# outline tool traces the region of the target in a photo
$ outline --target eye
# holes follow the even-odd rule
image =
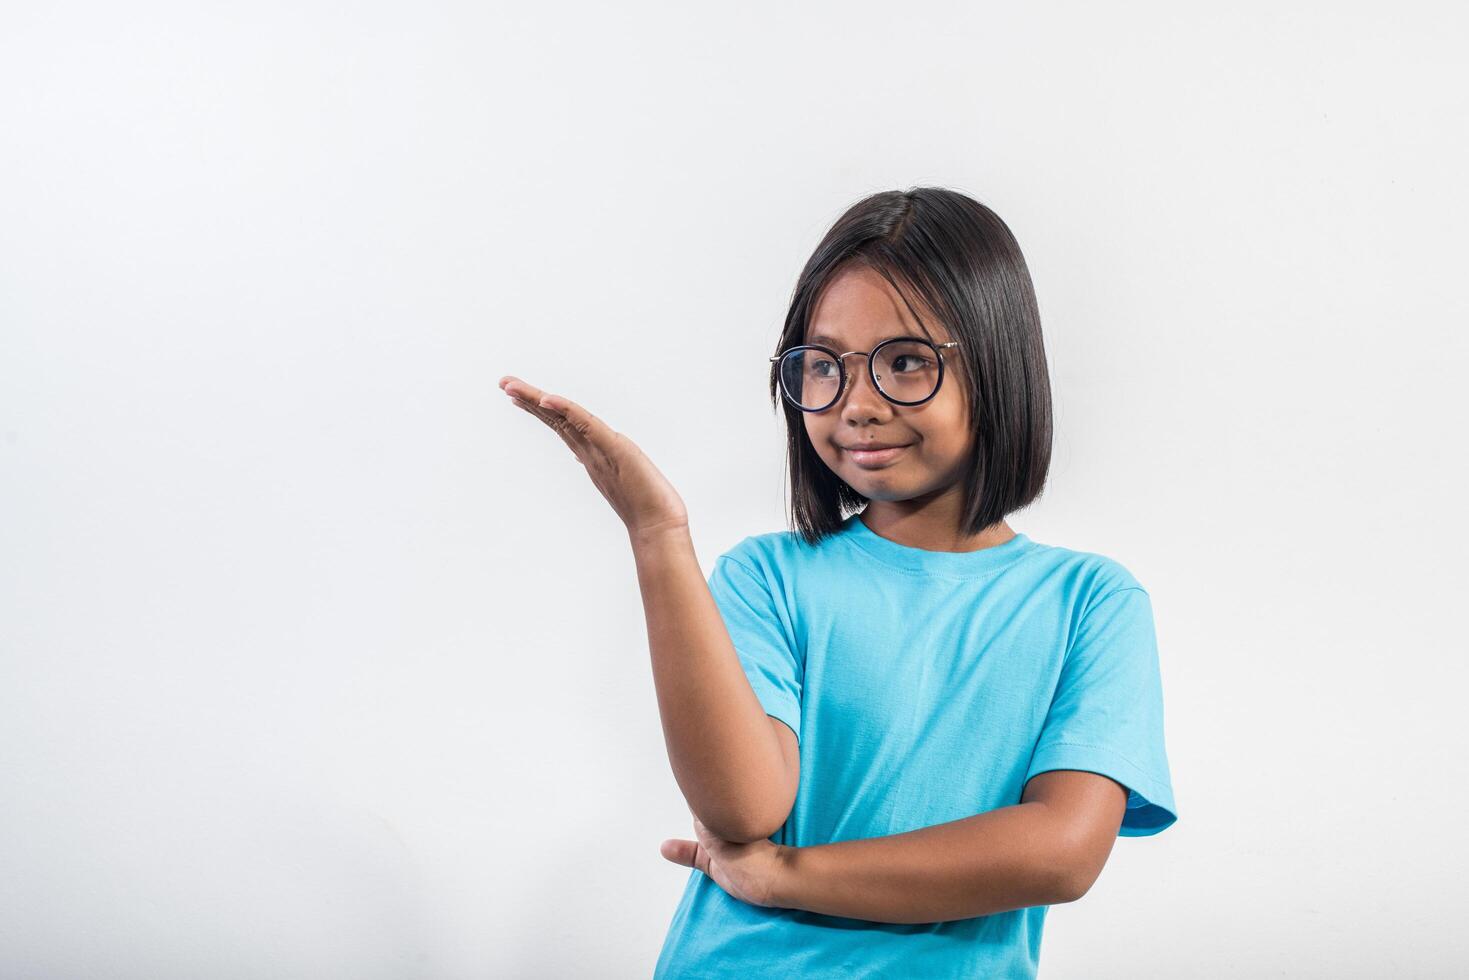
[[[932,363],[930,359],[914,354],[899,354],[893,361],[893,370],[900,372],[922,370]]]

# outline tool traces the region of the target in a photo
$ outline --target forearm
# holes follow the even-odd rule
[[[632,541],[646,620],[655,689],[670,763],[677,782],[694,814],[714,833],[727,840],[748,842],[762,836],[755,827],[764,814],[761,804],[778,788],[784,764],[780,746],[763,709],[744,672],[700,566],[687,528]]]
[[[815,846],[787,848],[782,855],[785,869],[776,888],[773,905],[838,916],[892,923],[926,923],[975,917],[1020,908],[1074,901],[1078,874],[1061,823],[1044,803],[1028,802],[901,834]]]

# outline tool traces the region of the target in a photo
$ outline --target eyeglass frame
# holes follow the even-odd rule
[[[880,343],[868,352],[854,350],[839,354],[825,345],[811,344],[795,345],[768,359],[777,365],[777,380],[784,398],[795,407],[804,412],[819,412],[827,410],[841,400],[848,388],[850,376],[845,367],[844,357],[854,354],[860,354],[867,357],[868,374],[875,391],[892,404],[908,407],[924,404],[936,396],[942,386],[945,364],[943,349],[961,346],[959,341],[936,343],[920,337],[894,337]],[[897,400],[884,391],[879,384],[873,367],[875,354],[887,345],[901,342],[919,342],[935,350],[939,372],[933,391],[926,397],[917,401],[907,402]],[[830,402],[818,408],[807,408],[795,400],[786,389],[783,376],[778,363],[795,350],[815,349],[830,354],[838,364],[840,381],[837,393]]]

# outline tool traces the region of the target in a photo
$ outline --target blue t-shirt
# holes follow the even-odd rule
[[[897,834],[1020,803],[1026,781],[1042,771],[1073,768],[1107,775],[1129,790],[1120,836],[1155,835],[1177,819],[1164,742],[1161,678],[1149,594],[1123,566],[1107,557],[1034,542],[1022,532],[1000,545],[969,552],[936,552],[902,545],[876,534],[855,515],[814,547],[790,530],[747,537],[717,558],[708,582],[750,684],[766,711],[799,735],[800,779],[793,810],[772,841],[798,847]],[[655,969],[655,978],[1017,978],[1035,977],[1046,905],[939,923],[897,924],[752,905],[731,897],[703,872],[692,868]]]

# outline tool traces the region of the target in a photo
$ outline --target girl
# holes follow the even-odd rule
[[[952,190],[922,187],[874,194],[852,206],[826,234],[800,276],[769,371],[771,397],[785,409],[793,530],[748,536],[717,558],[706,584],[697,561],[682,498],[631,441],[576,404],[507,375],[500,388],[561,435],[628,529],[645,608],[657,699],[672,770],[693,815],[694,840],[665,840],[661,856],[692,870],[657,963],[655,977],[1034,977],[1047,906],[1080,898],[1097,878],[1117,836],[1154,835],[1177,820],[1164,742],[1161,682],[1149,594],[1121,564],[1106,557],[1033,541],[1005,520],[1042,493],[1051,453],[1051,401],[1037,305],[1022,253],[1006,224],[986,206]]]

